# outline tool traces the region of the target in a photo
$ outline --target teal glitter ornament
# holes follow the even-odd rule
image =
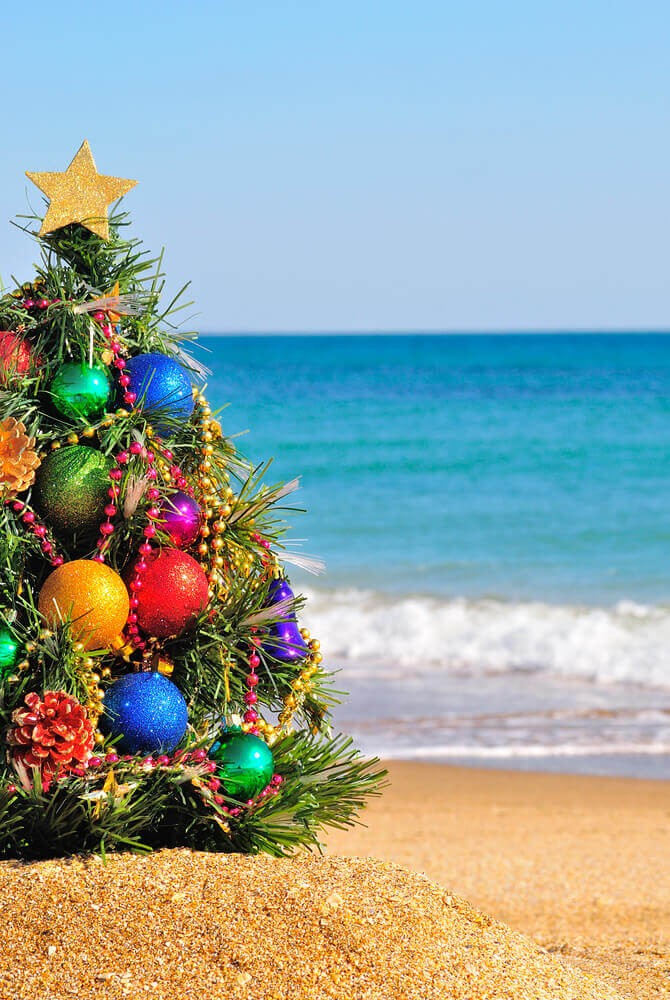
[[[110,486],[109,473],[113,466],[113,460],[91,447],[75,445],[51,452],[42,463],[38,471],[35,490],[37,504],[49,524],[57,531],[70,534],[90,531],[98,527],[104,516],[104,507],[109,501],[108,491]]]
[[[210,749],[209,756],[217,765],[217,775],[224,787],[225,793],[233,798],[245,801],[258,795],[271,781],[274,771],[274,762],[272,752],[265,742],[253,734],[228,729],[222,733]]]
[[[67,362],[59,368],[50,385],[49,390],[52,404],[58,412],[67,417],[74,418],[80,417],[89,418],[103,411],[110,397],[111,387],[107,371],[102,367],[73,362]]]
[[[19,650],[19,645],[7,627],[0,627],[0,676],[4,676],[11,672],[18,658]]]

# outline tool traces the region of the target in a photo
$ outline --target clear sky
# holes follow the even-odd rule
[[[191,278],[202,331],[670,328],[669,194],[670,182],[670,6],[667,2],[592,0],[477,2],[358,0],[259,3],[252,0],[176,3],[117,0],[113,4],[36,0],[5,5],[2,18],[3,149],[0,158],[0,217],[7,219],[42,202],[23,171],[64,170],[84,137],[89,138],[100,172],[136,178],[141,182],[125,199],[135,218],[135,232],[153,249],[165,245],[172,285]],[[34,252],[27,239],[6,224],[0,242],[0,274],[27,277]]]

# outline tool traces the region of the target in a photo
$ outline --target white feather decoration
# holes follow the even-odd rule
[[[145,477],[130,476],[127,483],[124,500],[123,515],[126,520],[134,514],[141,499],[149,483],[149,479]]]
[[[212,370],[197,360],[179,344],[175,344],[173,347],[183,365],[193,372],[196,378],[204,383],[207,377],[212,374]]]
[[[259,624],[272,619],[279,620],[284,613],[292,612],[294,601],[291,599],[285,599],[263,609],[251,615],[244,619],[244,625],[250,625]]]
[[[242,517],[254,515],[294,492],[300,488],[300,477],[296,477],[295,479],[281,486],[275,488],[262,491],[254,502],[244,507],[236,509],[229,519],[229,523],[233,523]]]
[[[316,576],[322,575],[326,570],[326,566],[325,561],[321,558],[311,554],[296,552],[282,549],[278,554],[283,561],[302,569]]]
[[[76,314],[90,313],[99,311],[103,312],[108,311],[122,315],[138,315],[144,311],[147,296],[143,293],[133,292],[115,296],[102,296],[84,303],[77,304],[72,311]]]

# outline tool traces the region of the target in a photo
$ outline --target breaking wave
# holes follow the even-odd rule
[[[304,590],[309,600],[304,612],[305,624],[318,636],[331,664],[338,660],[354,668],[357,675],[393,676],[435,668],[451,673],[478,674],[524,672],[606,683],[621,683],[670,688],[670,607],[622,601],[611,607],[553,605],[541,602],[510,602],[497,599],[441,599],[436,597],[383,595],[371,590],[344,589],[332,591]]]

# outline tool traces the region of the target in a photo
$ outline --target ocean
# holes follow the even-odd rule
[[[220,336],[202,338],[197,357],[213,370],[207,392],[214,406],[229,404],[221,416],[226,435],[240,434],[238,448],[256,462],[273,457],[267,483],[301,476],[302,487],[292,500],[309,513],[289,517],[297,548],[324,558],[328,572],[317,579],[298,569],[289,573],[294,586],[310,598],[304,616],[348,696],[336,713],[337,724],[353,734],[365,751],[389,757],[590,773],[670,778],[670,335],[620,334],[495,335],[408,335],[342,336]]]

